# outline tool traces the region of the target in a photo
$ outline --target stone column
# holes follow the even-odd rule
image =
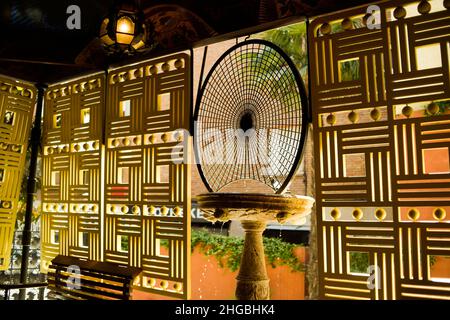
[[[267,275],[264,250],[262,238],[262,234],[266,226],[266,222],[244,220],[246,221],[240,221],[245,232],[245,240],[239,273],[237,277],[236,298],[239,300],[268,300],[270,296],[269,279]]]

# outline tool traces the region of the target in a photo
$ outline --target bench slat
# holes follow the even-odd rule
[[[87,275],[85,273],[81,272],[81,277],[76,277],[82,282],[88,284],[93,284],[112,289],[119,289],[123,290],[124,285],[130,284],[129,283],[128,279],[126,282],[117,280],[107,279],[101,276],[97,276]],[[46,276],[49,277],[58,278],[66,280],[72,276],[62,274],[56,275],[56,273],[50,272]],[[85,275],[86,276],[100,280],[106,280],[108,281],[117,283],[118,284],[106,283],[102,282],[93,280],[85,279]]]
[[[67,283],[59,280],[53,281],[55,280],[49,280],[49,285],[51,289],[57,291],[61,291],[72,294],[77,296],[82,294],[89,293],[96,296],[100,296],[112,298],[117,299],[122,299],[126,296],[122,293],[124,292],[117,293],[109,291],[102,290],[99,288],[94,288],[80,284],[80,289],[70,289],[67,287]]]
[[[84,275],[85,276],[96,278],[100,278],[106,280],[116,282],[123,284],[125,283],[129,283],[132,279],[117,277],[118,276],[113,276],[100,273],[97,273],[80,269],[80,274]],[[64,272],[68,272],[66,270],[68,269],[60,267],[55,268],[54,266],[50,266],[49,269],[51,268],[55,269],[55,272],[59,270]]]
[[[124,300],[130,300],[131,285],[133,281],[143,270],[135,267],[129,267],[108,262],[100,262],[59,255],[54,259],[49,267],[48,278],[48,284],[51,291],[50,297],[56,299],[95,300],[102,299],[113,300],[111,299]],[[74,276],[79,280],[79,289],[70,289],[67,285],[67,281]],[[71,272],[66,271],[72,265],[79,266],[80,272],[75,275]]]
[[[90,260],[85,260],[73,257],[59,255],[52,260],[52,264],[60,266],[68,267],[72,265],[76,265],[80,267],[80,269],[88,271],[99,272],[122,277],[126,277],[132,279],[139,275],[142,271],[142,269],[113,263],[109,262],[102,262]]]

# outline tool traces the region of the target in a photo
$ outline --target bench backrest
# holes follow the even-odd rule
[[[97,299],[120,300],[129,300],[131,295],[131,289],[133,281],[143,271],[140,268],[132,267],[106,262],[100,262],[59,255],[53,259],[47,275],[50,292],[50,297],[57,299],[69,299],[86,300]]]

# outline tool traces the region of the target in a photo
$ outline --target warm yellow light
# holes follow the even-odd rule
[[[133,41],[134,35],[135,24],[134,23],[129,17],[124,16],[120,18],[119,18],[117,22],[116,31],[116,41],[121,44],[129,44]]]
[[[134,34],[134,22],[128,17],[124,16],[120,18],[119,18],[117,22],[117,26],[116,31],[121,33]]]

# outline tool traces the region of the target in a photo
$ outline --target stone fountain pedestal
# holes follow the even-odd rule
[[[236,298],[240,300],[269,300],[270,294],[269,279],[267,275],[262,235],[268,222],[291,223],[301,219],[310,214],[314,202],[313,198],[305,196],[247,193],[208,193],[197,196],[198,207],[203,213],[205,219],[212,222],[235,220],[240,221],[245,233],[245,240],[240,269],[237,277]]]

